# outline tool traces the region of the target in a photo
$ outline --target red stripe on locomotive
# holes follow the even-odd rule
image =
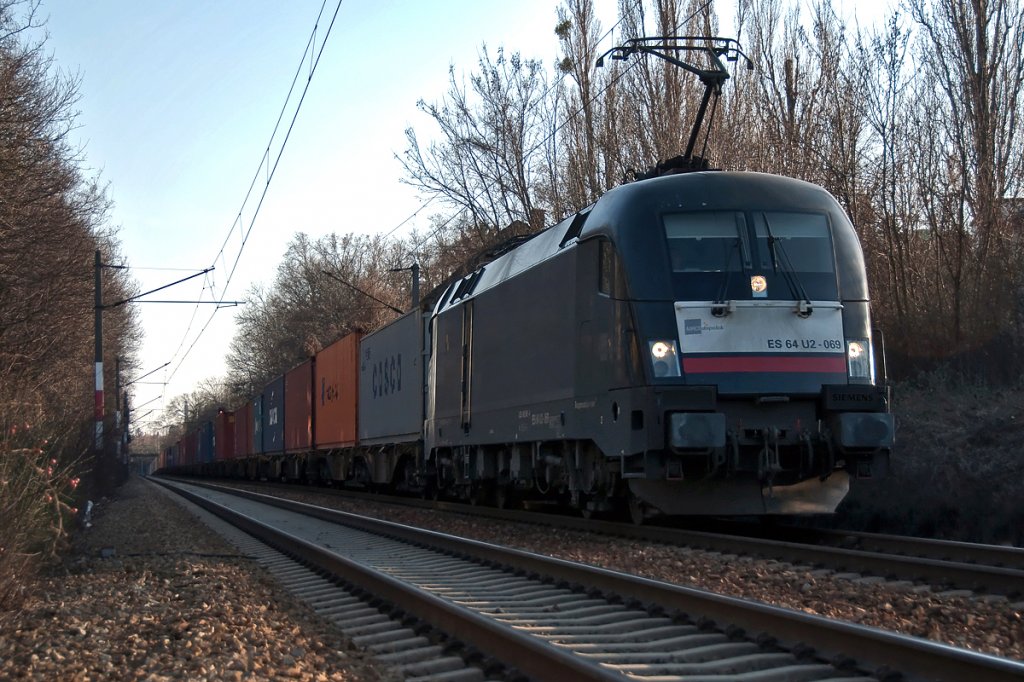
[[[758,372],[819,373],[827,373],[846,374],[846,361],[843,355],[802,357],[784,356],[770,356],[735,356],[683,357],[683,368],[685,373],[725,373]]]

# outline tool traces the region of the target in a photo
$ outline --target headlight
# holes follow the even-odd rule
[[[870,342],[866,339],[847,339],[847,348],[848,370],[850,379],[860,380],[869,383],[874,381],[874,366]]]
[[[659,378],[666,377],[676,377],[680,376],[680,370],[676,342],[673,340],[653,340],[648,342],[655,377]]]

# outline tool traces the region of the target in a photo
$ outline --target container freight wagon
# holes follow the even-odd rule
[[[246,464],[245,477],[254,480],[261,476],[260,463],[263,452],[263,398],[262,394],[253,399],[250,403],[249,423],[250,427],[250,446]]]
[[[284,451],[284,376],[282,375],[269,383],[265,388],[262,394],[262,408],[263,412],[262,429],[263,455],[281,455]]]
[[[284,379],[284,448],[287,455],[285,469],[281,476],[290,479],[300,479],[316,472],[306,472],[307,455],[313,448],[313,407],[314,361],[310,359],[287,372]]]
[[[246,472],[245,467],[248,460],[252,454],[252,404],[248,401],[234,411],[234,437],[232,451],[233,455],[229,475],[235,477],[245,477]]]
[[[323,349],[317,354],[314,365],[313,401],[316,418],[314,422],[314,441],[318,454],[312,468],[320,479],[337,480],[351,478],[347,474],[357,467],[365,470],[365,463],[358,465],[358,459],[351,450],[357,441],[358,365],[358,353],[361,334],[350,334]]]
[[[212,468],[214,460],[214,443],[215,433],[213,421],[206,421],[199,425],[196,433],[197,441],[197,459],[200,469],[204,474],[208,474]]]
[[[185,472],[194,474],[198,472],[199,463],[198,458],[198,433],[194,430],[183,435],[180,441],[181,457],[182,463],[185,468]]]
[[[214,420],[214,459],[216,463],[216,473],[221,476],[228,475],[232,459],[234,455],[235,427],[235,416],[233,412],[220,410]]]
[[[160,468],[163,471],[173,470],[179,463],[178,458],[179,447],[178,443],[174,443],[165,447],[162,453],[163,462]]]
[[[260,471],[260,476],[270,479],[279,479],[282,473],[284,450],[284,374],[266,385],[262,393],[262,418],[261,422],[262,446],[262,453]]]
[[[387,326],[363,338],[360,344],[358,394],[358,429],[360,450],[375,484],[395,484],[400,489],[407,489],[421,458],[421,436],[424,414],[424,322],[421,310],[414,310]]]

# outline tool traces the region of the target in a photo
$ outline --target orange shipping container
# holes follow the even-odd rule
[[[285,374],[284,421],[284,443],[286,452],[302,452],[312,448],[313,403],[313,360],[308,360]]]
[[[361,334],[351,334],[328,346],[318,353],[315,359],[315,379],[313,389],[313,398],[315,414],[315,443],[317,448],[322,449],[353,446],[357,437],[356,425],[358,386],[358,351]]]

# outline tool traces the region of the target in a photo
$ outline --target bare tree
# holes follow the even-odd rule
[[[558,8],[558,23],[555,30],[563,50],[563,56],[557,67],[562,77],[559,82],[559,100],[563,122],[558,147],[564,162],[554,164],[557,168],[550,180],[552,198],[565,197],[561,201],[554,199],[555,214],[562,215],[592,202],[609,187],[607,165],[603,153],[608,147],[600,132],[602,127],[600,122],[605,116],[600,95],[602,81],[595,72],[600,26],[596,18],[592,0],[570,0]],[[567,78],[571,85],[565,84]]]
[[[1024,157],[1018,121],[1021,90],[1024,85],[1024,12],[1018,0],[932,0],[910,0],[909,7],[921,33],[916,52],[927,83],[936,96],[929,99],[938,117],[930,131],[937,149],[931,154],[931,182],[925,191],[942,198],[941,204],[926,203],[925,219],[936,240],[938,257],[952,285],[952,340],[955,346],[974,346],[998,335],[1018,293],[1005,283],[1019,280],[1020,263],[1013,263],[1007,258],[1017,237],[1009,232],[1003,206],[1006,198],[1020,194]]]
[[[910,29],[904,26],[899,15],[895,13],[880,30],[858,37],[855,69],[861,76],[855,91],[862,94],[864,115],[870,130],[869,151],[871,158],[867,171],[870,175],[868,191],[873,200],[873,214],[860,222],[872,280],[879,299],[887,304],[877,308],[877,316],[883,320],[898,348],[905,348],[918,321],[915,312],[920,309],[917,298],[923,290],[918,254],[920,249],[911,149],[913,134],[911,127],[913,101],[908,60]]]
[[[255,286],[248,294],[249,303],[236,319],[238,328],[227,357],[228,373],[227,384],[235,399],[240,401],[261,391],[266,384],[341,337],[355,331],[371,331],[394,319],[399,311],[408,308],[409,273],[392,271],[409,266],[411,261],[405,246],[380,236],[330,235],[314,240],[299,232],[289,245],[272,287]]]
[[[479,62],[479,70],[470,76],[468,86],[460,82],[453,66],[448,93],[440,104],[419,101],[418,107],[431,118],[440,131],[440,139],[423,148],[414,129],[406,130],[408,147],[401,160],[405,169],[404,181],[420,190],[427,196],[440,198],[446,205],[469,216],[468,226],[484,231],[506,225],[514,220],[526,220],[534,208],[538,169],[541,165],[549,106],[547,80],[540,62],[521,58],[517,52],[507,57],[501,48],[493,60],[484,45]]]
[[[5,179],[0,185],[0,586],[0,603],[17,605],[10,586],[22,583],[11,576],[22,573],[39,553],[59,547],[75,496],[96,483],[110,483],[106,478],[93,476],[79,489],[78,482],[96,462],[85,461],[91,451],[95,385],[93,380],[94,254],[98,248],[107,264],[118,260],[116,237],[106,226],[108,202],[102,187],[82,174],[80,154],[68,144],[67,135],[74,125],[78,80],[60,75],[40,42],[28,42],[27,28],[38,27],[37,2],[0,2],[0,171]],[[121,356],[130,367],[139,338],[131,308],[121,307],[104,312],[105,381],[114,386],[114,356]],[[133,283],[121,271],[104,272],[105,301],[121,301],[133,293]],[[105,407],[110,414],[116,397],[110,390]]]

